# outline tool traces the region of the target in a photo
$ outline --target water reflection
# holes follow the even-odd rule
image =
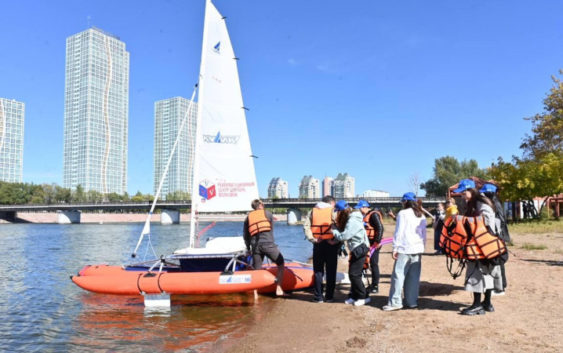
[[[191,351],[195,352],[217,350],[216,341],[225,342],[244,334],[249,326],[261,320],[269,311],[275,300],[263,296],[255,303],[253,295],[244,294],[216,296],[173,296],[169,312],[146,312],[141,298],[92,294],[74,285],[69,278],[85,265],[99,263],[118,264],[127,263],[143,224],[105,224],[59,225],[3,224],[0,228],[0,248],[4,259],[0,264],[0,333],[0,351],[51,352],[106,352],[120,351],[143,352]],[[276,240],[286,258],[305,262],[310,255],[312,246],[303,239],[302,228],[276,223],[275,230]],[[152,243],[158,256],[187,245],[188,224],[171,226],[152,225]],[[205,234],[202,243],[210,236],[241,235],[242,222],[219,223]]]

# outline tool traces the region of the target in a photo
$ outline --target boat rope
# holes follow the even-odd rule
[[[163,172],[160,179],[159,185],[156,192],[148,215],[147,216],[146,221],[136,246],[130,257],[135,258],[138,249],[143,239],[144,235],[150,234],[150,221],[160,195],[163,184],[166,177],[168,173],[169,168],[178,145],[180,139],[186,122],[190,112],[192,108],[193,103],[197,90],[198,84],[196,84],[193,91],[188,107],[185,113],[180,126],[173,146],[168,159],[167,163]],[[154,255],[156,256],[156,252]]]

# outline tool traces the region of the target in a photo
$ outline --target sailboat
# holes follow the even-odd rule
[[[259,198],[253,160],[238,74],[237,63],[224,18],[210,0],[206,0],[199,82],[191,96],[192,103],[198,90],[198,108],[194,150],[190,235],[188,247],[168,255],[123,266],[97,265],[87,265],[71,278],[76,285],[89,291],[108,294],[143,295],[146,303],[165,301],[169,306],[170,294],[219,294],[252,291],[267,293],[276,291],[277,265],[264,265],[261,270],[252,270],[252,264],[247,260],[246,247],[242,237],[219,237],[208,240],[203,248],[195,247],[198,214],[204,212],[250,211],[251,200]],[[285,263],[282,288],[287,291],[313,286],[313,272],[310,266],[295,262]],[[132,256],[134,259],[145,235],[150,240],[150,216],[154,210],[169,163],[165,169],[158,191]],[[178,137],[184,127],[185,116]]]

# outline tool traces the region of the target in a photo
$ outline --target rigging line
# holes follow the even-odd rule
[[[198,85],[197,83],[196,83],[187,109],[177,134],[172,150],[170,154],[165,168],[160,179],[159,185],[156,193],[150,210],[146,220],[142,231],[136,246],[131,256],[132,258],[136,258],[136,253],[140,245],[145,234],[150,234],[150,220],[153,212],[155,208],[157,202],[166,176],[175,152],[183,130],[186,121],[193,104]]]

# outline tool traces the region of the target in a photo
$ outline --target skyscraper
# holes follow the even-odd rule
[[[334,179],[328,176],[324,178],[322,184],[322,196],[332,196],[333,194],[333,189]]]
[[[353,198],[355,195],[355,178],[351,177],[346,173],[339,173],[337,177],[335,178],[334,183],[334,192],[333,196],[338,199],[349,198]]]
[[[184,125],[177,147],[176,151],[173,156],[167,175],[164,180],[161,192],[162,197],[172,196],[175,198],[183,198],[192,191],[193,147],[193,143],[195,140],[195,135],[197,116],[197,106],[194,102],[187,117],[186,114],[191,100],[180,97],[169,98],[155,102],[155,124],[154,131],[155,135],[154,146],[154,193],[156,194],[160,181],[173,147],[184,117],[187,119]]]
[[[289,197],[288,188],[288,182],[278,177],[272,179],[269,185],[268,190],[268,197],[271,198],[287,198]]]
[[[316,199],[320,198],[320,184],[318,179],[314,178],[310,175],[308,176],[304,176],[301,182],[299,189],[299,197],[307,199]]]
[[[115,36],[96,28],[91,28],[67,38],[66,43],[64,135],[64,186],[70,188],[80,185],[86,190],[94,190],[105,194],[114,192],[120,194],[127,191],[128,108],[129,88],[129,53],[125,48],[125,43]]]
[[[0,98],[0,180],[8,182],[22,182],[23,158],[23,146],[25,107],[24,103],[3,98]]]

